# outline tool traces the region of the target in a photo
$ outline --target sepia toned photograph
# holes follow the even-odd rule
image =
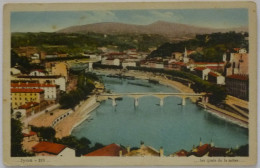
[[[75,166],[98,165],[102,166],[121,165],[256,165],[257,152],[256,131],[257,102],[256,89],[257,91],[256,14],[255,4],[250,2],[204,2],[153,2],[139,3],[130,3],[16,4],[4,5],[3,105],[4,159],[5,164],[15,166],[42,165]]]

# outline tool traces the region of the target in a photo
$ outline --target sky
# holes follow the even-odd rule
[[[115,22],[132,24],[145,25],[150,24],[157,21],[163,21],[186,24],[203,27],[218,28],[223,28],[244,27],[248,26],[248,10],[245,8],[240,8],[236,9],[179,9],[145,10],[123,10],[89,11],[58,11],[24,12],[11,12],[11,32],[52,32],[71,26],[81,25],[104,22]]]

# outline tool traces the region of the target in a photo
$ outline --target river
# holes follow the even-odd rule
[[[98,142],[106,145],[114,143],[132,147],[139,147],[142,140],[147,145],[151,146],[159,150],[160,146],[164,148],[165,155],[171,154],[181,149],[191,150],[194,144],[196,147],[201,139],[203,143],[210,143],[211,141],[218,147],[236,148],[238,146],[248,144],[248,129],[236,125],[215,116],[209,113],[202,108],[193,103],[187,98],[185,106],[180,105],[182,100],[177,97],[168,97],[164,99],[164,105],[159,107],[159,99],[155,97],[147,96],[139,99],[139,106],[135,107],[133,98],[127,97],[117,101],[117,106],[113,107],[111,100],[103,101],[99,107],[92,112],[90,117],[73,130],[71,134],[79,138],[85,137],[94,143]],[[102,76],[102,79],[105,85],[106,89],[116,93],[137,92],[180,92],[172,87],[170,87],[158,84],[152,84],[145,80],[138,79],[134,80],[121,79]]]

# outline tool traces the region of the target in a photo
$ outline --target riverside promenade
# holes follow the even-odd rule
[[[96,102],[96,96],[94,95],[89,98],[76,107],[74,112],[70,115],[62,120],[62,121],[55,125],[54,129],[56,130],[56,138],[61,138],[70,135],[72,130],[81,123],[89,117],[89,113],[99,106],[99,103]]]
[[[87,99],[76,106],[74,111],[69,115],[61,120],[53,127],[56,131],[56,138],[61,138],[70,135],[72,130],[82,122],[89,117],[89,113],[99,106],[99,103],[96,102],[96,97],[97,96],[93,95]],[[29,125],[32,125],[38,127],[51,127],[54,121],[61,116],[62,116],[72,110],[73,109],[57,109],[51,112],[45,113],[43,113],[33,118],[29,123]]]

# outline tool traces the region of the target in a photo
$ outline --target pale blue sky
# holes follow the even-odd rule
[[[187,24],[204,27],[219,28],[230,28],[235,27],[248,26],[248,13],[247,9],[176,9],[172,10],[125,10],[103,11],[65,11],[55,12],[51,11],[41,12],[11,12],[11,32],[52,32],[64,28],[71,26],[78,25],[82,25],[94,23],[105,22],[116,22],[134,24],[138,24],[143,25],[150,24],[159,20],[164,21]]]

